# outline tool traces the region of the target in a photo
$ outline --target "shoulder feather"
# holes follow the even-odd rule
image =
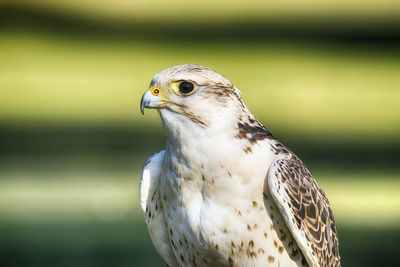
[[[165,150],[163,150],[154,154],[148,158],[144,164],[140,181],[140,202],[143,212],[146,212],[146,206],[149,200],[148,198],[153,195],[158,184],[159,179],[162,169],[162,165],[164,157]]]
[[[333,214],[329,202],[324,193],[301,160],[294,155],[290,153],[288,158],[282,158],[275,161],[271,167],[268,177],[268,184],[271,194],[285,220],[288,227],[303,253],[309,265],[313,267],[340,267],[340,260],[337,233]]]
[[[165,153],[165,149],[153,155],[147,159],[144,165],[140,182],[140,197],[141,207],[145,215],[150,236],[156,249],[168,266],[178,266],[171,247],[168,233],[163,211],[163,208],[157,191],[160,177],[163,170],[163,164]]]

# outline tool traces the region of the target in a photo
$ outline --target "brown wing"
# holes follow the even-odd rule
[[[330,207],[329,201],[315,180],[299,158],[289,152],[290,157],[276,160],[269,171],[268,182],[269,189],[286,222],[287,225],[302,251],[310,266],[327,267],[340,267],[340,261],[338,240],[333,213]]]

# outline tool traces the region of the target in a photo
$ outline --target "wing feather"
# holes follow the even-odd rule
[[[273,198],[284,218],[288,227],[305,257],[309,265],[313,267],[340,267],[340,259],[337,234],[333,214],[326,196],[310,173],[304,165],[302,161],[293,154],[289,157],[276,160],[271,167],[268,176],[268,185]]]
[[[164,216],[163,208],[161,204],[160,197],[158,193],[158,186],[160,177],[163,170],[163,163],[165,151],[164,150],[153,155],[147,159],[144,165],[140,181],[140,204],[146,218],[146,222],[151,238],[156,249],[168,266],[178,266],[171,248],[169,238],[168,232]]]
[[[151,198],[154,194],[158,185],[159,179],[162,169],[162,164],[164,157],[165,152],[164,150],[150,156],[145,162],[143,167],[141,176],[140,181],[140,191],[139,193],[140,197],[140,201],[141,207],[144,213],[146,213],[146,206],[149,202],[149,194]]]

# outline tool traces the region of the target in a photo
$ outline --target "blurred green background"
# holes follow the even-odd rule
[[[249,107],[268,128],[303,159],[328,195],[336,215],[343,266],[396,266],[400,233],[400,4],[396,1],[319,1],[315,0],[272,2],[252,0],[242,1],[147,1],[9,0],[0,3],[0,266],[163,266],[151,243],[138,203],[138,178],[142,164],[149,155],[163,147],[164,139],[157,112],[147,112],[143,118],[139,110],[139,100],[154,73],[176,64],[197,63],[211,67],[227,76],[242,92],[242,96]]]

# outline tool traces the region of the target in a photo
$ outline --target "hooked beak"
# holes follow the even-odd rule
[[[159,89],[157,89],[151,88],[151,89],[145,92],[141,99],[140,108],[142,114],[144,114],[144,109],[147,108],[160,108],[168,101],[163,100],[159,95],[160,92]]]

